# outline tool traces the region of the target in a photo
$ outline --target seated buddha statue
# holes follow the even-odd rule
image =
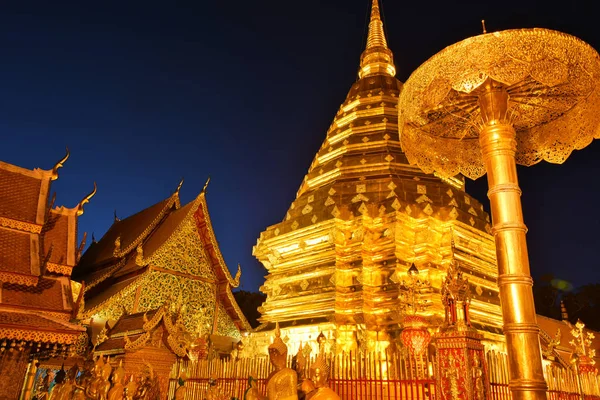
[[[112,388],[108,391],[107,396],[107,400],[122,400],[125,387],[124,385],[125,375],[125,371],[122,365],[123,361],[124,360],[120,359],[118,367],[114,371],[111,378],[113,384]]]
[[[266,387],[266,396],[267,400],[298,400],[297,391],[297,373],[292,369],[286,367],[287,355],[287,347],[281,338],[281,333],[277,322],[275,332],[275,338],[272,344],[268,348],[270,360],[275,369],[268,379]]]
[[[317,356],[317,358],[311,366],[310,371],[311,379],[314,384],[315,389],[309,393],[306,398],[308,400],[340,400],[340,398],[333,390],[328,387],[329,368],[322,353]]]

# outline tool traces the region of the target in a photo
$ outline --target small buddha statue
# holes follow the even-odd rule
[[[124,399],[127,400],[133,400],[136,393],[137,392],[138,384],[133,374],[130,377],[129,381],[126,386],[125,384],[124,391]]]
[[[298,396],[300,400],[304,399],[306,395],[315,389],[313,382],[305,375],[306,362],[306,358],[304,354],[303,349],[302,343],[300,343],[298,352],[295,357],[295,369],[297,373],[298,377]]]
[[[256,381],[251,375],[248,379],[248,386],[249,386],[244,393],[244,396],[242,400],[263,400],[264,398],[265,397],[261,396],[256,385]]]
[[[90,363],[89,361],[84,364],[82,372],[77,379],[77,371],[75,371],[74,385],[73,400],[86,400],[87,398],[86,394],[85,394],[87,386],[90,384],[93,377],[93,369],[94,365],[92,360],[91,365],[90,369]]]
[[[297,391],[297,375],[295,370],[286,367],[287,355],[287,347],[281,338],[281,333],[277,322],[275,332],[275,338],[272,344],[268,348],[270,361],[276,370],[270,376],[267,381],[266,390],[267,400],[298,400]]]
[[[85,387],[85,397],[81,397],[84,399],[100,399],[100,390],[104,385],[104,381],[102,375],[102,371],[104,367],[104,360],[102,356],[99,356],[94,366],[92,373],[92,377],[88,384]]]
[[[311,379],[315,386],[315,389],[306,396],[307,400],[340,400],[340,398],[333,390],[328,387],[329,368],[322,352],[320,353],[310,369]]]
[[[61,400],[64,398],[62,394],[64,384],[66,377],[66,373],[64,369],[64,363],[56,374],[54,378],[55,384],[51,391],[49,396],[49,400]]]
[[[107,398],[109,400],[122,400],[125,387],[124,385],[125,375],[125,371],[122,365],[124,360],[120,359],[118,366],[113,373],[111,380],[113,384],[112,388],[108,391]]]
[[[101,377],[102,381],[98,388],[98,400],[107,400],[108,396],[108,392],[109,392],[111,387],[110,378],[112,371],[112,367],[110,364],[110,360],[107,360],[103,367],[101,371]]]

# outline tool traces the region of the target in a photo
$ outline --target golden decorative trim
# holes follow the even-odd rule
[[[35,286],[38,284],[39,278],[38,276],[17,274],[18,273],[12,273],[4,271],[0,271],[0,282],[28,286]]]
[[[114,250],[114,256],[118,258],[122,258],[130,252],[139,245],[142,241],[158,224],[162,219],[168,210],[174,205],[176,206],[176,209],[180,208],[180,203],[179,201],[178,192],[175,192],[169,199],[169,200],[157,216],[146,228],[129,246],[124,249],[119,248]]]
[[[116,264],[112,267],[109,268],[106,272],[95,279],[89,282],[90,283],[86,282],[86,287],[84,288],[84,292],[92,288],[100,283],[112,275],[113,273],[124,265],[127,259],[123,259]]]
[[[205,192],[203,191],[198,198],[202,199],[200,203],[202,208],[204,221],[205,221],[209,235],[209,237],[219,264],[219,266],[222,270],[228,282],[232,287],[237,288],[239,285],[239,277],[236,273],[237,280],[232,277],[230,272],[225,262],[216,239],[208,211],[207,205],[205,197]]]
[[[73,266],[66,265],[48,262],[47,264],[46,262],[46,267],[47,271],[56,273],[61,274],[66,276],[70,276],[72,272]]]
[[[243,326],[245,331],[249,332],[253,332],[253,330],[242,311],[241,310],[238,305],[237,302],[234,297],[229,286],[227,286],[226,289],[226,293],[227,297],[230,301],[239,319]]]
[[[4,327],[0,327],[0,337],[4,339],[13,340],[19,340],[36,342],[68,344],[72,344],[76,342],[81,332],[66,333],[62,332],[43,331]]]
[[[21,221],[3,217],[0,217],[0,226],[30,233],[40,234],[42,229],[42,225],[35,224]]]
[[[134,290],[135,290],[142,279],[146,277],[146,273],[140,275],[134,279],[126,286],[117,293],[91,308],[83,312],[83,317],[88,318],[92,317],[95,313],[102,309],[108,309],[112,303],[120,304],[123,298],[130,294]]]

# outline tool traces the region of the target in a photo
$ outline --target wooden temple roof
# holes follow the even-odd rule
[[[109,305],[115,299],[136,289],[151,272],[159,272],[189,277],[208,282],[217,288],[216,293],[222,307],[241,330],[249,329],[249,325],[234,299],[231,290],[239,285],[239,270],[236,279],[232,277],[219,249],[212,227],[206,203],[204,190],[192,201],[181,207],[178,190],[173,195],[129,217],[115,222],[98,243],[93,243],[83,256],[73,275],[74,279],[85,283],[85,315],[90,316]],[[180,270],[174,271],[158,266],[155,261],[159,253],[164,253],[173,239],[191,220],[196,226],[200,250],[208,262],[210,271],[201,274],[197,271]],[[181,251],[175,249],[167,251]]]
[[[546,349],[551,339],[556,337],[556,336],[559,331],[560,342],[555,348],[555,353],[561,358],[560,362],[568,366],[570,357],[574,350],[574,346],[569,342],[574,339],[571,333],[576,327],[568,321],[561,321],[540,315],[537,315],[537,322],[540,329],[540,335],[542,347]],[[597,355],[594,359],[596,363],[600,362],[600,333],[585,328],[585,332],[592,332],[595,336],[590,347],[596,350]]]
[[[31,170],[0,161],[0,279],[1,283],[0,310],[0,338],[30,341],[72,343],[85,330],[80,326],[68,322],[72,317],[75,301],[71,288],[70,275],[79,255],[79,250],[83,245],[77,246],[77,217],[83,213],[83,204],[87,203],[96,190],[86,197],[75,208],[55,207],[49,195],[51,182],[58,179],[58,170],[68,158],[68,154],[50,170],[35,169]]]

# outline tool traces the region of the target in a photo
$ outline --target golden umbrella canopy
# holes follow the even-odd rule
[[[479,130],[484,123],[478,102],[477,90],[489,78],[504,85],[509,95],[508,117],[516,132],[517,143],[516,162],[528,166],[543,160],[562,164],[574,149],[582,149],[599,136],[600,112],[600,58],[593,48],[578,38],[556,31],[536,28],[509,30],[481,35],[469,38],[446,48],[429,59],[411,75],[405,84],[399,100],[401,141],[408,160],[426,172],[436,172],[444,176],[452,176],[460,173],[474,180],[486,174],[479,145]]]
[[[405,84],[399,100],[399,118],[401,143],[408,159],[425,171],[450,176],[460,173],[475,179],[487,173],[498,269],[498,281],[509,364],[510,387],[514,400],[545,400],[547,387],[544,379],[526,241],[516,164],[532,165],[543,159],[558,163],[563,162],[573,150],[583,148],[599,135],[600,113],[600,58],[595,50],[579,39],[559,32],[542,29],[522,29],[505,31],[473,37],[448,47],[428,60],[412,74]]]

